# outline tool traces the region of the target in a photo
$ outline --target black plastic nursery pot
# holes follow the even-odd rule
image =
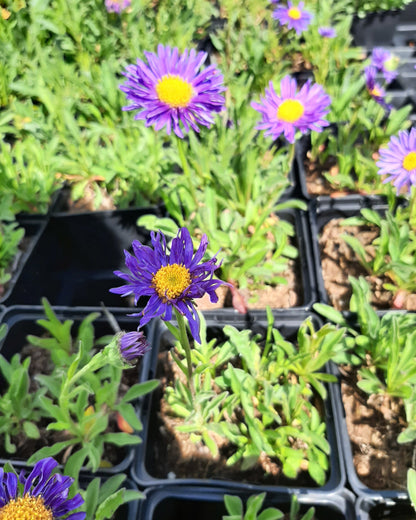
[[[16,289],[17,291],[22,277],[23,277],[27,267],[30,263],[29,260],[32,256],[35,249],[44,231],[47,221],[44,217],[41,218],[22,215],[16,219],[19,226],[23,228],[25,232],[21,245],[21,247],[13,262],[12,271],[10,280],[6,284],[4,293],[0,297],[0,304],[8,305],[12,302]]]
[[[139,416],[143,424],[143,443],[137,446],[131,475],[140,488],[146,488],[154,486],[164,486],[168,487],[172,485],[191,486],[201,485],[225,487],[231,490],[238,489],[242,491],[259,492],[264,491],[272,493],[287,489],[329,493],[336,492],[344,488],[345,478],[343,462],[340,456],[338,440],[339,435],[334,418],[334,405],[332,401],[332,389],[329,383],[327,399],[320,404],[321,413],[325,417],[326,429],[325,435],[331,450],[328,460],[328,469],[326,482],[321,487],[310,479],[289,479],[281,476],[264,479],[265,470],[262,471],[261,482],[255,478],[250,478],[250,472],[239,472],[237,476],[226,476],[223,465],[213,471],[206,471],[205,462],[199,464],[205,474],[200,476],[187,476],[198,461],[199,454],[190,456],[184,455],[178,443],[166,429],[160,417],[160,404],[163,397],[160,387],[151,395],[145,396],[139,409]],[[212,311],[204,313],[207,326],[207,338],[225,339],[223,328],[226,323],[240,330],[247,329],[264,336],[267,328],[267,319],[247,321],[247,317],[239,315],[224,318],[222,311]],[[161,320],[156,328],[151,356],[145,357],[141,380],[165,378],[161,371],[158,361],[173,345],[173,339]],[[311,316],[316,331],[319,327],[320,319],[305,311],[274,313],[274,325],[286,340],[295,342],[298,329],[306,317]],[[180,469],[180,475],[176,476],[174,467],[169,466],[168,455],[174,459],[173,466],[179,458],[186,465]],[[203,459],[208,464],[209,459]]]
[[[362,195],[353,191],[347,194],[347,191],[339,192],[335,190],[333,194],[327,194],[329,190],[323,176],[320,181],[322,184],[319,191],[317,188],[316,192],[322,191],[324,193],[320,195],[312,193],[308,190],[307,179],[307,175],[305,167],[305,161],[307,153],[311,147],[311,140],[310,135],[305,135],[297,142],[295,151],[296,163],[295,173],[297,177],[298,188],[303,198],[308,201],[317,200],[330,203],[331,200],[355,197],[364,197],[375,202],[385,198],[383,195],[370,194],[364,194]],[[405,93],[398,91],[396,102],[398,104],[407,102],[411,102],[410,93],[406,91]],[[332,124],[330,128],[336,134],[338,125]]]
[[[171,487],[150,488],[145,491],[146,498],[139,505],[139,513],[138,520],[193,520],[197,518],[201,520],[221,520],[227,513],[224,503],[224,494],[240,496],[246,512],[246,504],[249,497],[258,494],[257,490],[245,491],[230,489],[209,489],[205,487],[169,486]],[[336,520],[353,520],[355,517],[352,497],[349,493],[322,495],[310,493],[306,494],[296,494],[300,508],[300,517],[310,508],[315,507],[315,520],[331,519]],[[267,493],[260,512],[269,507],[276,508],[287,514],[290,510],[291,496],[290,490],[276,493]]]
[[[353,450],[348,432],[345,408],[344,408],[341,391],[340,374],[337,366],[331,363],[330,368],[331,372],[338,377],[339,382],[333,386],[333,395],[335,407],[335,417],[338,424],[337,426],[340,433],[341,449],[344,461],[348,485],[357,496],[365,498],[368,502],[361,514],[357,517],[367,520],[384,517],[384,514],[379,516],[367,515],[362,516],[365,511],[369,512],[369,508],[368,504],[376,504],[379,500],[386,505],[386,499],[391,505],[393,500],[399,503],[404,501],[408,501],[408,495],[405,483],[401,489],[374,489],[365,484],[360,478],[354,464],[354,455]],[[364,425],[366,420],[364,417],[363,421]],[[414,519],[414,510],[412,517]],[[371,467],[371,459],[369,463]]]
[[[10,361],[14,354],[21,353],[22,349],[28,345],[27,334],[41,336],[45,334],[45,329],[35,322],[40,319],[45,319],[44,309],[40,306],[11,306],[6,309],[0,320],[0,325],[7,324],[7,333],[0,342],[0,354]],[[54,313],[62,323],[66,320],[72,320],[71,333],[74,338],[82,321],[91,313],[96,312],[101,314],[93,322],[95,336],[96,340],[106,335],[114,335],[115,331],[100,307],[53,307]],[[133,461],[134,455],[134,446],[129,446],[117,448],[113,445],[108,445],[108,455],[113,457],[114,462],[111,466],[99,468],[95,475],[104,476],[128,472]],[[138,318],[125,315],[125,309],[119,308],[107,308],[117,322],[120,329],[126,332],[138,330]],[[22,450],[18,447],[17,454],[9,454],[5,453],[0,461],[0,465],[4,464],[7,460],[11,460],[16,469],[27,466],[26,460],[22,459]],[[153,339],[153,325],[151,324],[143,329],[148,342],[152,345]],[[140,372],[140,366],[143,361],[138,361],[136,367],[131,369],[137,376],[131,374],[131,380],[138,383]],[[34,443],[29,449],[34,453],[40,446],[36,448]],[[0,376],[0,393],[4,383],[2,376]],[[83,469],[82,473],[91,474],[91,470]],[[29,349],[26,355],[32,355],[33,351]],[[133,405],[138,406],[140,399]]]
[[[102,302],[108,306],[120,307],[126,305],[127,301],[114,294],[110,293],[109,289],[120,285],[120,280],[112,271],[125,267],[124,249],[130,249],[133,239],[146,243],[150,240],[150,234],[136,224],[138,218],[144,214],[150,213],[157,214],[159,209],[120,210],[105,212],[97,212],[51,217],[41,238],[33,249],[30,260],[15,285],[13,291],[8,300],[7,304],[38,305],[42,297],[46,297],[52,305],[84,306],[98,306]]]
[[[384,197],[372,196],[349,195],[351,196],[334,199],[327,198],[323,199],[319,198],[311,202],[309,215],[311,228],[312,240],[312,246],[314,257],[314,264],[316,268],[316,274],[318,293],[318,300],[323,303],[330,303],[327,291],[325,288],[322,271],[321,256],[319,244],[319,237],[322,230],[327,223],[333,219],[342,219],[354,216],[360,216],[360,210],[366,208],[371,208],[381,213],[386,211],[387,207]]]
[[[395,499],[379,496],[374,497],[360,497],[356,502],[356,516],[357,520],[414,520],[415,516],[415,511],[408,498],[395,498]]]
[[[351,32],[353,39],[353,45],[371,48],[379,46],[389,46],[393,45],[393,39],[400,21],[401,11],[387,11],[371,13],[362,18],[355,16],[352,21]]]

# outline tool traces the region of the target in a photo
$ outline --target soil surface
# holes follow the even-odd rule
[[[201,442],[194,442],[188,433],[177,432],[176,426],[184,424],[182,419],[173,416],[169,406],[163,398],[166,386],[172,386],[177,378],[183,379],[183,375],[172,360],[170,353],[166,351],[159,352],[156,378],[161,379],[161,385],[152,395],[152,404],[146,452],[146,468],[153,478],[177,478],[233,480],[239,482],[264,485],[276,485],[317,487],[316,483],[311,479],[306,471],[301,471],[296,480],[290,479],[283,475],[280,462],[265,455],[261,457],[258,463],[248,470],[242,470],[239,463],[232,466],[227,466],[226,461],[235,451],[234,447],[225,439],[212,435],[219,449],[218,457],[214,457],[206,446]]]
[[[351,442],[353,454],[353,462],[358,476],[365,485],[372,489],[399,489],[406,490],[407,478],[407,471],[409,467],[416,467],[416,442],[401,444],[396,441],[398,434],[406,428],[404,407],[401,400],[381,395],[369,395],[360,390],[357,386],[357,374],[355,369],[346,368],[342,370],[341,388],[348,432]]]
[[[324,286],[331,305],[341,311],[349,309],[349,303],[352,292],[351,286],[348,280],[349,276],[356,277],[363,276],[370,285],[372,295],[371,304],[377,309],[400,308],[406,310],[416,310],[416,294],[399,294],[394,298],[392,292],[385,290],[383,284],[392,282],[389,278],[369,275],[358,261],[354,252],[341,236],[347,234],[357,237],[371,256],[372,252],[371,243],[378,235],[377,227],[367,226],[342,226],[343,219],[332,219],[324,226],[319,241],[320,257]]]
[[[239,312],[256,309],[264,309],[268,306],[272,308],[288,308],[298,306],[304,303],[303,291],[299,265],[296,260],[289,260],[288,269],[281,274],[287,280],[287,284],[272,286],[264,286],[264,288],[254,289],[240,289],[232,290],[224,286],[220,287],[216,292],[218,296],[218,302],[212,304],[208,294],[203,297],[195,301],[199,310],[210,310],[235,307]]]

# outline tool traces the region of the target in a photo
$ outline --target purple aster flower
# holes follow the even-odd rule
[[[386,103],[385,99],[385,95],[386,95],[385,91],[375,79],[376,73],[376,68],[369,66],[364,69],[366,80],[366,86],[367,90],[373,99],[389,112],[391,110],[392,106]]]
[[[372,52],[371,61],[371,66],[375,67],[376,70],[382,72],[386,82],[390,83],[396,78],[398,74],[396,70],[398,65],[399,59],[392,54],[391,52],[380,47],[375,47]]]
[[[132,104],[123,108],[123,110],[141,110],[134,118],[146,120],[146,126],[154,125],[155,129],[159,130],[166,125],[168,135],[173,130],[178,137],[184,138],[183,130],[188,133],[191,127],[194,131],[199,132],[198,124],[209,127],[213,124],[213,113],[222,111],[225,103],[222,93],[226,88],[222,86],[224,77],[214,65],[210,65],[200,72],[200,68],[207,57],[207,53],[185,50],[183,54],[179,54],[178,49],[158,44],[157,54],[145,52],[148,65],[138,58],[136,65],[128,65],[124,74],[128,80],[120,87]]]
[[[377,174],[389,176],[382,182],[385,183],[391,181],[396,188],[398,194],[404,186],[409,192],[411,186],[416,184],[416,129],[411,127],[410,131],[403,130],[399,131],[398,136],[392,136],[388,144],[387,148],[382,148],[379,150],[380,154],[380,159],[376,164],[380,169]]]
[[[215,256],[208,261],[200,263],[207,249],[208,241],[205,234],[201,237],[201,242],[197,251],[193,257],[193,244],[188,228],[182,227],[174,238],[169,253],[166,243],[166,237],[160,232],[150,234],[153,248],[143,245],[137,240],[132,243],[134,256],[125,251],[126,265],[130,272],[127,274],[120,271],[114,273],[128,283],[118,288],[109,289],[111,292],[125,296],[134,294],[136,304],[140,296],[151,296],[143,312],[132,316],[141,316],[140,326],[145,326],[153,317],[160,316],[166,321],[170,321],[172,317],[172,309],[174,308],[188,319],[192,335],[196,341],[200,343],[199,329],[200,325],[198,314],[195,307],[194,299],[201,298],[205,293],[209,294],[211,302],[219,301],[215,291],[220,285],[226,283],[213,277],[214,271],[220,267]]]
[[[144,355],[144,353],[150,349],[143,332],[138,329],[137,331],[127,332],[122,335],[119,341],[119,347],[122,358],[128,362],[135,360],[135,359]]]
[[[4,473],[4,469],[0,469],[0,518],[13,519],[29,518],[33,520],[56,520],[65,518],[65,520],[84,520],[86,516],[84,512],[71,513],[85,502],[79,493],[72,498],[68,500],[69,489],[74,480],[69,477],[51,473],[58,464],[54,459],[49,457],[38,461],[27,478],[21,472],[19,479],[15,473]]]
[[[276,94],[272,82],[268,83],[270,88],[265,90],[265,98],[261,98],[261,103],[252,102],[251,106],[262,114],[262,119],[256,129],[266,130],[265,135],[271,135],[275,140],[282,132],[289,143],[294,143],[296,130],[305,133],[311,130],[319,132],[330,124],[322,118],[328,113],[331,100],[329,96],[319,84],[312,85],[309,79],[298,92],[296,79],[286,76],[282,79],[280,86],[280,95]]]
[[[122,14],[120,13],[131,5],[131,0],[105,0],[105,6],[108,12],[112,13]]]
[[[318,28],[318,32],[322,37],[329,38],[333,38],[336,36],[336,32],[334,28],[330,27],[320,27]]]
[[[272,17],[278,21],[282,25],[287,25],[289,29],[295,29],[296,33],[299,34],[305,30],[308,26],[312,19],[312,15],[307,11],[303,10],[304,2],[300,2],[297,6],[289,1],[287,6],[280,6],[272,13]]]

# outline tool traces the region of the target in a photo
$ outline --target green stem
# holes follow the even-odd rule
[[[186,329],[186,324],[183,315],[179,313],[176,309],[174,309],[176,317],[178,323],[179,335],[180,335],[179,340],[185,352],[186,359],[187,365],[187,373],[188,387],[191,393],[191,396],[193,403],[195,399],[195,389],[193,379],[193,374],[191,354],[191,349]]]
[[[180,137],[176,137],[177,146],[181,165],[185,179],[186,179],[190,193],[195,205],[195,211],[198,207],[198,201],[195,188],[192,179],[192,177],[188,162],[186,158],[183,141]]]
[[[416,186],[412,185],[410,194],[409,207],[409,223],[411,227],[415,232],[416,230]]]

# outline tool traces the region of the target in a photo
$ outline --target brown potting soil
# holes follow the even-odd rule
[[[349,275],[356,278],[363,276],[369,284],[372,296],[371,303],[375,309],[388,309],[393,308],[395,303],[392,292],[385,289],[383,285],[391,280],[384,276],[369,275],[359,262],[353,250],[343,239],[342,235],[347,234],[357,237],[368,252],[372,255],[371,243],[378,235],[378,229],[372,226],[342,226],[343,219],[333,219],[324,226],[319,240],[322,274],[325,288],[331,305],[338,310],[348,310],[352,289],[348,279]],[[407,310],[416,310],[416,294],[405,294],[400,308]]]
[[[397,435],[406,428],[404,408],[401,400],[380,394],[368,395],[357,387],[357,370],[345,366],[342,370],[341,390],[348,432],[351,442],[354,466],[359,479],[368,487],[372,489],[396,489],[406,490],[407,482],[407,471],[409,467],[415,467],[416,459],[416,442],[401,444],[397,443]]]

